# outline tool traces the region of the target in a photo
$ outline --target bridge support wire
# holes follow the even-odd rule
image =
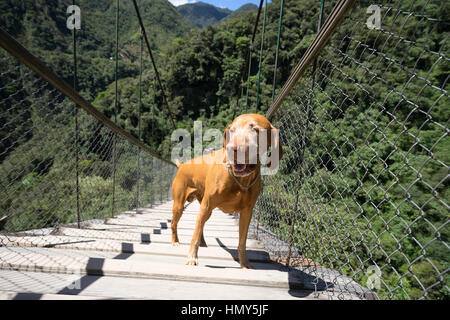
[[[245,62],[241,71],[241,79],[238,86],[236,104],[233,113],[233,118],[235,118],[236,117],[238,108],[242,111],[242,107],[239,106],[240,99],[244,89],[243,84],[246,77],[248,78],[250,73],[249,66],[250,61],[251,57],[251,53],[254,41],[256,34],[257,28],[259,21],[260,15],[264,0],[260,0],[260,2],[255,22],[251,39],[249,43],[248,51],[247,53]],[[249,70],[247,75],[246,72],[247,70]],[[247,93],[248,95],[248,90]]]
[[[171,123],[174,130],[176,129],[175,118],[175,117],[169,105],[167,97],[161,80],[151,48],[145,29],[141,16],[138,5],[137,6],[136,0],[133,0],[133,3],[137,16],[142,32],[148,51],[150,56],[155,73],[163,98],[163,101],[167,108],[167,112],[168,112]]]
[[[80,154],[79,145],[79,133],[78,116],[79,118],[78,111],[78,107],[75,103],[74,108],[75,135],[75,163],[76,169],[75,167],[76,183],[76,208],[77,224],[78,228],[81,228],[80,205],[80,197],[79,164],[79,152]],[[73,46],[73,86],[75,91],[77,90],[78,84],[77,58],[77,53],[76,28],[72,28]],[[75,0],[73,0],[72,4],[75,5]]]
[[[300,77],[312,63],[333,34],[335,33],[347,13],[352,7],[355,4],[356,0],[340,0],[335,6],[319,32],[295,68],[277,96],[266,114],[266,118],[270,119],[297,82]]]
[[[68,84],[54,73],[51,69],[44,65],[43,62],[32,54],[0,27],[0,46],[17,59],[40,76],[42,78],[49,83],[78,106],[83,109],[89,114],[114,132],[121,136],[126,140],[142,149],[152,156],[173,167],[177,167],[175,163],[162,157],[132,135],[106,117],[103,113],[98,110],[90,103],[86,100]]]

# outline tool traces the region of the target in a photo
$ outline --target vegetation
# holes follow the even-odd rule
[[[221,8],[199,1],[201,2],[189,3],[183,5],[177,6],[177,10],[189,21],[196,26],[200,28],[216,25],[221,21],[225,19],[235,17],[247,11],[257,11],[258,7],[253,4],[246,4],[234,11],[225,8]]]
[[[177,9],[186,19],[195,25],[200,28],[208,26],[217,24],[221,20],[228,16],[232,11],[228,9],[224,8],[219,8],[209,4],[202,2],[197,2],[193,3],[189,3],[182,5],[178,6]]]
[[[408,12],[421,12],[421,16],[388,13],[382,22],[396,35],[368,30],[354,21],[365,21],[365,8],[354,12],[351,20],[343,25],[317,60],[316,85],[311,89],[311,69],[301,80],[273,121],[281,129],[285,154],[279,173],[267,179],[258,210],[263,225],[288,242],[293,229],[293,243],[306,257],[351,276],[365,285],[365,268],[374,263],[381,267],[383,284],[377,293],[383,298],[421,298],[426,287],[430,299],[449,299],[447,273],[439,285],[434,285],[449,266],[448,241],[448,168],[450,149],[447,125],[449,114],[448,91],[448,24],[432,21],[444,21],[450,14],[450,4],[444,0],[420,1],[403,3]],[[232,120],[234,110],[266,113],[271,101],[280,0],[274,0],[268,7],[261,77],[260,102],[256,107],[258,53],[252,56],[247,107],[243,96],[237,106],[237,93],[256,14],[250,11],[202,29],[193,28],[171,5],[162,0],[141,0],[140,5],[177,127],[192,130],[194,120],[202,120],[204,126],[222,129]],[[1,51],[0,106],[0,177],[5,196],[0,199],[0,210],[14,215],[0,222],[0,228],[6,231],[17,231],[74,221],[74,166],[73,105],[45,87],[45,96],[37,89],[32,76]],[[113,1],[80,1],[85,24],[79,34],[79,89],[105,114],[134,135],[138,135],[139,30],[132,7],[124,3],[120,24],[118,113],[115,112],[114,45],[115,11]],[[50,1],[1,2],[0,24],[68,81],[72,82],[72,38],[65,26],[66,2]],[[113,135],[81,112],[80,117],[80,175],[83,219],[108,215],[111,210],[111,164]],[[319,7],[316,0],[285,1],[276,86],[277,92],[316,35]],[[166,158],[170,157],[172,127],[147,54],[144,55],[143,102],[141,110],[141,137],[148,145]],[[116,146],[119,150],[117,197],[123,204],[117,210],[136,205],[137,173],[136,150],[119,139]],[[170,182],[171,170],[145,156],[142,184],[146,198],[154,197],[153,186]],[[261,48],[259,31],[253,48]],[[326,1],[325,14],[329,13],[333,3]],[[387,63],[380,51],[394,63]]]
[[[76,185],[75,164],[74,105],[2,50],[0,54],[0,68],[2,75],[0,82],[0,167],[1,185],[4,192],[0,202],[0,229],[7,232],[46,227],[76,221]],[[123,140],[115,140],[110,130],[101,126],[91,117],[80,110],[78,117],[79,129],[79,168],[80,212],[82,220],[112,215],[112,180],[116,179],[115,194],[115,213],[137,206],[137,187],[141,195],[140,203],[143,205],[166,198],[173,169],[141,152],[140,179],[138,186],[137,150]],[[43,2],[27,1],[17,2],[7,1],[0,4],[3,13],[0,17],[0,25],[48,65],[67,82],[73,83],[73,64],[72,33],[66,27],[66,8],[72,1],[49,1]],[[82,29],[77,32],[78,78],[78,88],[87,99],[93,101],[108,101],[114,79],[115,1],[76,1],[82,10]],[[122,115],[138,105],[134,96],[130,101],[125,97],[136,92],[139,69],[137,61],[139,50],[139,26],[131,1],[122,2],[120,7],[119,50],[119,65],[118,74],[124,100],[119,106]],[[161,59],[165,47],[176,37],[193,27],[167,1],[140,1],[140,9],[157,59]],[[116,121],[137,135],[137,118],[119,116]],[[114,99],[109,107],[100,106],[114,121]],[[143,83],[149,88],[154,74],[149,71]],[[117,156],[116,177],[112,173],[112,159]],[[151,130],[143,130],[143,137],[153,136]],[[132,80],[133,87],[121,85]],[[144,119],[153,120],[144,110]],[[149,67],[148,55],[144,59]]]

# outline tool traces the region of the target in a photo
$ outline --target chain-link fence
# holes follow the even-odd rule
[[[112,130],[83,110],[77,107],[61,93],[2,49],[0,55],[0,99],[1,103],[0,116],[0,181],[1,188],[0,207],[0,236],[27,234],[37,235],[62,225],[81,226],[83,221],[115,216],[125,211],[162,202],[170,199],[170,185],[176,171],[176,166],[152,156]]]
[[[350,293],[356,293],[362,298],[373,296],[383,299],[449,299],[448,180],[450,145],[448,134],[449,104],[448,100],[450,4],[443,0],[385,1],[381,3],[358,1],[309,70],[270,121],[280,130],[284,154],[278,174],[263,178],[264,188],[255,208],[252,235],[257,236],[277,259],[311,275],[306,286],[344,298]],[[147,153],[93,117],[1,49],[0,54],[0,237],[47,234],[61,225],[82,226],[84,221],[114,216],[125,211],[163,201],[170,197],[169,189],[176,167]],[[81,50],[86,50],[96,43],[94,28],[86,28]],[[119,53],[126,60],[137,51],[137,46],[124,46]],[[61,54],[60,72],[71,74],[71,67],[63,67],[72,56]],[[109,56],[96,60],[99,67],[112,68],[105,60],[114,59]],[[325,1],[324,19],[332,8],[333,1]],[[118,76],[137,75],[130,61],[130,68]],[[139,101],[132,100],[129,109],[137,110]],[[83,21],[94,24],[96,19],[87,17]],[[48,43],[45,51],[33,52],[44,54],[52,49]],[[101,55],[111,53],[107,44]],[[112,81],[112,72],[108,71],[107,84]],[[130,40],[140,38],[137,33],[129,36]],[[95,96],[101,97],[101,93],[89,92]]]
[[[449,60],[449,1],[384,1],[380,3],[358,1],[318,57],[316,67],[311,66],[271,120],[280,131],[284,154],[278,174],[263,178],[264,188],[255,208],[253,235],[264,240],[268,249],[282,261],[313,275],[311,284],[317,290],[326,290],[338,296],[353,291],[365,299],[369,294],[381,299],[449,299],[449,199],[448,178],[450,157],[448,80],[450,67]]]

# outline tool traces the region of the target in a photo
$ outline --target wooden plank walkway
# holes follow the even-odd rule
[[[305,285],[307,275],[298,270],[287,268],[270,260],[269,255],[258,241],[249,238],[247,245],[248,256],[255,269],[251,270],[240,269],[237,259],[238,227],[234,217],[215,210],[205,228],[205,237],[208,247],[199,249],[199,266],[185,266],[185,261],[199,206],[198,201],[188,205],[179,223],[180,246],[172,247],[170,226],[172,201],[150,208],[143,208],[139,214],[128,212],[116,217],[85,224],[82,229],[71,227],[35,230],[19,235],[0,235],[0,299],[65,299],[73,297],[79,299],[245,299],[322,299],[328,296],[314,294]]]

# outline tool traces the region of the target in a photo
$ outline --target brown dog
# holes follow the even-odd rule
[[[178,246],[177,225],[182,214],[185,202],[197,199],[201,204],[186,264],[191,265],[198,265],[198,247],[206,245],[203,235],[203,229],[205,222],[210,218],[213,208],[218,208],[226,213],[240,213],[239,224],[239,238],[238,251],[241,268],[251,268],[246,253],[246,241],[253,208],[261,191],[260,160],[262,154],[271,146],[271,159],[266,166],[272,169],[278,165],[278,161],[282,156],[282,150],[278,138],[278,132],[264,116],[257,114],[245,114],[236,118],[225,130],[223,148],[208,154],[192,159],[185,163],[180,165],[172,184],[173,206],[173,218],[171,223],[172,235],[172,245]]]

